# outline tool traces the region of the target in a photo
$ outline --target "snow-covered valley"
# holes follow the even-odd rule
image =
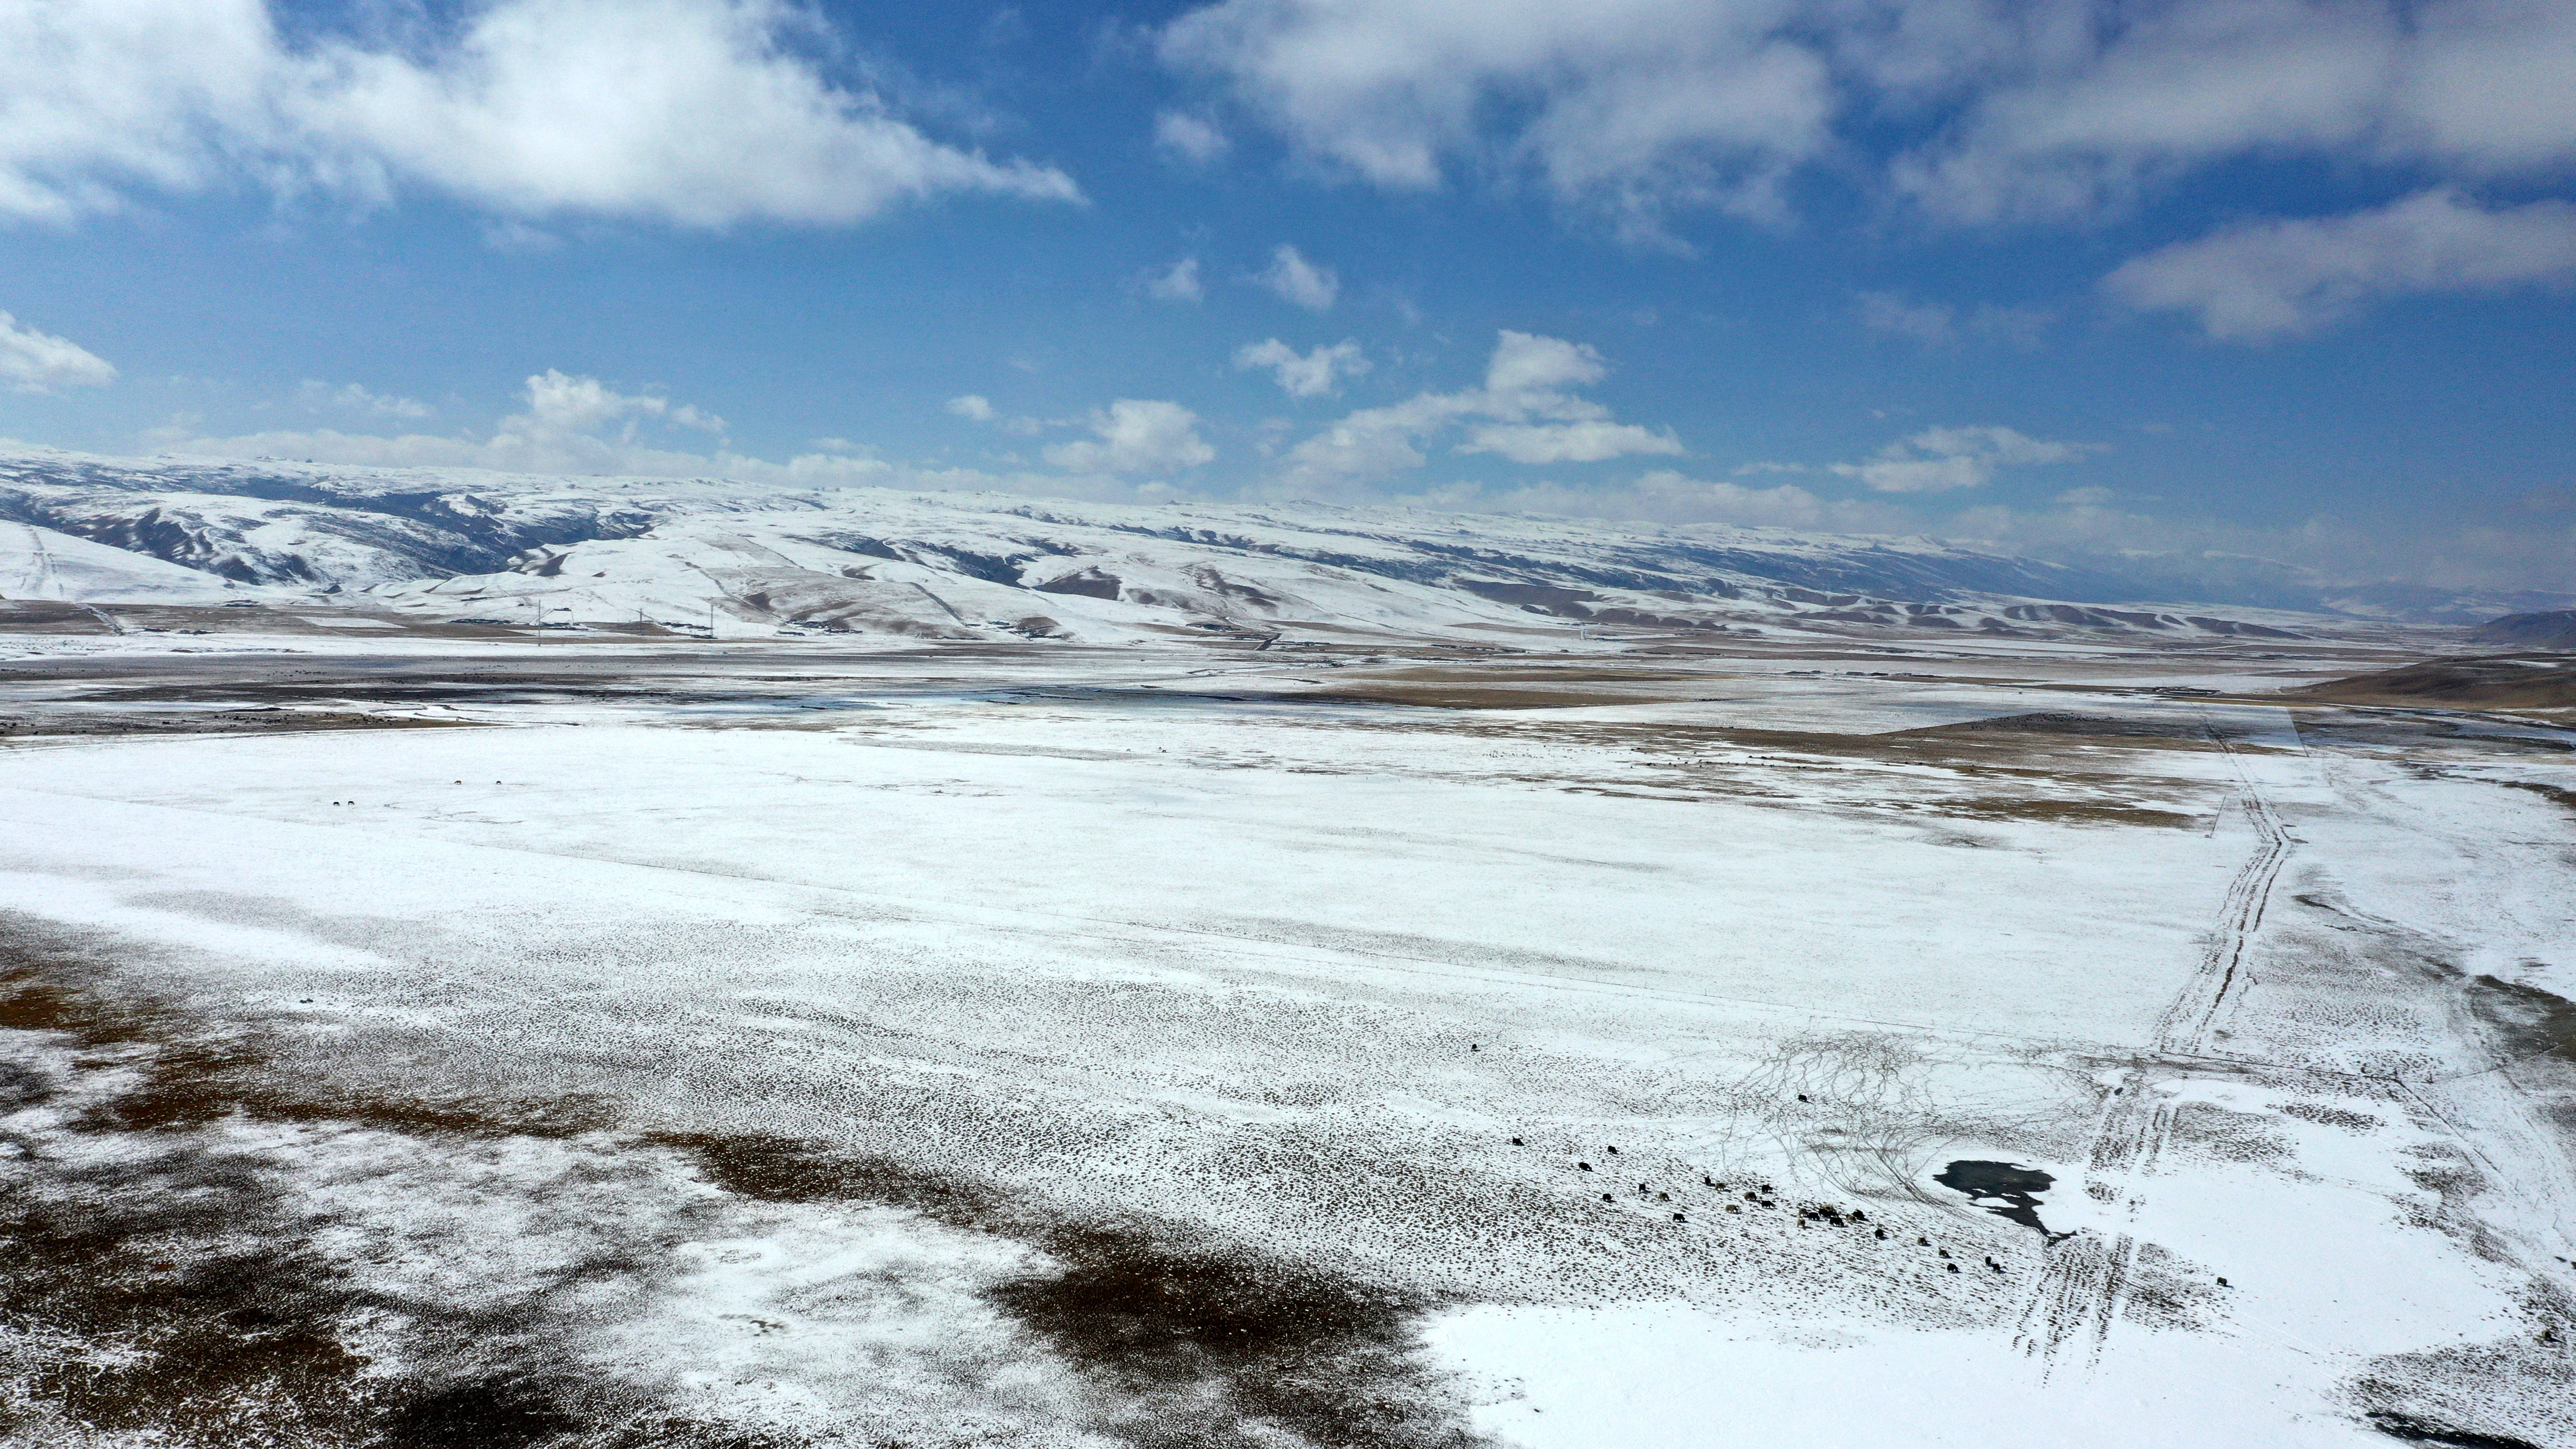
[[[2396,624],[2126,603],[2045,567],[1946,549],[1481,520],[1450,537],[1326,510],[1125,509],[885,496],[731,512],[656,504],[633,537],[494,535],[482,560],[313,541],[336,506],[201,492],[107,523],[116,488],[55,482],[39,519],[19,482],[25,555],[0,644],[0,895],[10,1269],[0,1409],[25,1444],[977,1445],[2302,1445],[2575,1443],[2576,769],[2567,714],[2343,705],[2309,687],[2425,658],[2450,640]]]

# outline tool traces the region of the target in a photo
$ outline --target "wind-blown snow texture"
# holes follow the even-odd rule
[[[758,489],[731,482],[551,478],[174,460],[139,462],[47,453],[0,459],[0,516],[31,531],[0,539],[0,593],[99,602],[139,601],[171,588],[168,570],[70,577],[62,535],[172,564],[240,589],[315,591],[427,618],[486,618],[515,623],[644,625],[724,635],[810,629],[935,639],[1033,637],[1124,643],[1188,630],[1273,635],[1288,625],[1421,635],[1534,624],[1696,632],[1806,626],[2031,633],[2140,630],[2179,634],[2266,634],[2289,619],[2100,604],[2137,597],[2139,587],[2108,575],[1917,539],[1850,538],[1708,525],[1660,527],[1320,505],[1120,505],[1035,501],[1004,495]]]

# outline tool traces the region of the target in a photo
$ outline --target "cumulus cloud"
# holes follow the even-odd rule
[[[2312,331],[2341,317],[2374,296],[2496,289],[2576,279],[2576,206],[2554,200],[2498,209],[2483,209],[2450,189],[2432,189],[2381,209],[2321,220],[2271,220],[2243,225],[2131,259],[2105,278],[2103,288],[2113,299],[2135,310],[2191,312],[2211,339],[2249,343]]]
[[[1783,213],[1786,181],[1802,171],[1862,161],[1891,190],[1943,220],[2091,219],[2193,170],[2240,158],[2314,158],[2471,178],[2561,175],[2576,154],[2576,9],[2557,0],[2164,0],[2024,0],[2016,5],[1868,0],[1600,0],[1582,5],[1444,0],[1219,0],[1184,13],[1157,33],[1161,59],[1322,168],[1391,190],[1432,190],[1458,175],[1537,183],[1560,200],[1603,211],[1628,235],[1654,240],[1671,210],[1709,205],[1760,218]]]
[[[2017,24],[1998,13],[1979,21],[1940,11],[1886,25],[1875,38],[1873,75],[1902,96],[1961,105],[1958,121],[1896,159],[1894,181],[1937,214],[1958,220],[2085,217],[2127,205],[2152,186],[2229,158],[2310,156],[2484,176],[2555,171],[2576,157],[2576,110],[2564,100],[2576,83],[2576,10],[2552,0],[2431,0],[2413,5],[2311,3],[2307,0],[2186,0],[2150,7],[2119,7],[2102,0],[2050,0]]]
[[[1456,451],[1462,453],[1493,453],[1522,464],[1597,462],[1628,455],[1677,455],[1686,451],[1668,429],[1660,432],[1638,425],[1591,420],[1556,424],[1500,424],[1477,427]]]
[[[337,388],[319,380],[307,380],[302,385],[302,397],[308,406],[343,410],[373,416],[415,419],[428,417],[433,410],[412,398],[377,394],[356,383],[345,384]]]
[[[1158,149],[1168,158],[1195,165],[1205,165],[1222,157],[1231,147],[1231,140],[1222,129],[1204,117],[1176,111],[1163,111],[1156,117],[1155,136]]]
[[[1607,375],[1607,367],[1597,350],[1586,344],[1505,329],[1498,332],[1498,341],[1487,368],[1486,389],[1497,396],[1515,396],[1590,385]]]
[[[1088,425],[1096,437],[1048,446],[1042,453],[1048,463],[1078,473],[1165,473],[1183,471],[1213,461],[1217,452],[1197,434],[1198,415],[1172,401],[1117,399],[1106,411],[1094,410]]]
[[[1280,387],[1291,397],[1309,397],[1338,393],[1340,379],[1366,374],[1372,365],[1354,339],[1328,347],[1318,345],[1303,356],[1275,337],[1237,349],[1232,362],[1236,369],[1270,368]]]
[[[1381,480],[1424,465],[1433,439],[1463,424],[1475,427],[1456,452],[1492,454],[1523,463],[1595,462],[1631,454],[1677,454],[1684,451],[1672,434],[1613,422],[1607,407],[1569,391],[1601,380],[1608,366],[1592,347],[1553,337],[1503,330],[1488,361],[1484,386],[1455,392],[1424,392],[1397,404],[1354,411],[1297,443],[1285,453],[1274,486],[1289,493],[1326,494]]]
[[[1159,51],[1168,65],[1205,79],[1312,159],[1392,190],[1437,188],[1453,165],[1486,170],[1529,168],[1562,199],[1603,204],[1652,230],[1651,212],[1673,200],[1711,201],[1758,213],[1773,210],[1777,181],[1827,146],[1834,100],[1825,58],[1787,33],[1799,7],[1784,0],[1599,0],[1583,5],[1402,0],[1358,6],[1337,0],[1224,0],[1180,16],[1160,32]]]
[[[1316,311],[1329,310],[1339,297],[1339,278],[1333,269],[1311,263],[1292,245],[1283,243],[1274,250],[1271,266],[1252,278],[1255,282],[1295,305]]]
[[[724,431],[724,420],[690,405],[674,405],[659,395],[620,393],[593,377],[567,375],[554,368],[525,380],[529,413],[505,421],[504,428],[517,423],[532,432],[551,434],[588,433],[615,422],[623,425],[631,436],[636,420],[643,418],[665,418],[676,424],[719,434]]]
[[[43,394],[65,387],[104,386],[114,381],[118,372],[112,365],[69,340],[23,325],[7,312],[0,312],[0,384],[15,392]]]
[[[1156,301],[1180,303],[1194,303],[1202,300],[1204,293],[1199,259],[1194,255],[1181,257],[1164,270],[1148,274],[1144,282],[1145,294]]]
[[[2086,446],[2031,438],[2010,427],[1990,426],[1931,427],[1883,447],[1876,456],[1864,462],[1829,465],[1831,473],[1858,480],[1874,491],[1886,493],[1924,493],[1985,486],[2003,466],[2074,462],[2093,449]]]
[[[122,0],[116,4],[41,2],[0,7],[0,215],[58,222],[129,205],[134,191],[184,193],[245,184],[383,200],[404,185],[432,188],[501,215],[589,214],[712,228],[747,221],[843,225],[904,202],[965,191],[1074,202],[1081,193],[1060,170],[940,143],[894,114],[879,93],[837,85],[813,58],[825,22],[792,0],[491,0],[442,23],[420,17],[394,42],[328,31],[287,39],[262,0]]]
[[[943,406],[946,412],[979,424],[998,427],[1005,432],[1025,437],[1038,435],[1049,424],[1037,418],[1004,415],[982,394],[966,394],[949,399]]]
[[[417,433],[387,436],[329,430],[282,430],[230,437],[194,437],[189,431],[165,429],[150,436],[154,446],[167,450],[242,457],[262,456],[387,466],[457,466],[543,473],[606,473],[672,476],[762,476],[781,467],[723,452],[706,455],[673,448],[655,435],[674,426],[721,435],[724,419],[654,393],[626,393],[596,378],[550,370],[526,378],[522,387],[523,411],[502,418],[486,436]],[[801,470],[850,477],[886,466],[868,458],[817,458]],[[414,416],[397,408],[373,410],[384,417]],[[317,384],[325,400],[338,401],[345,395]]]

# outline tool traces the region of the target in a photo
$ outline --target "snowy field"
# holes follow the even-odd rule
[[[2576,1441],[2576,764],[2566,720],[2319,707],[2280,689],[2422,656],[2329,641],[1872,647],[1824,639],[1660,652],[1484,653],[1444,648],[686,645],[464,640],[328,615],[201,638],[17,634],[0,641],[0,1104],[10,1252],[0,1422],[24,1445],[1989,1446],[2567,1445]]]

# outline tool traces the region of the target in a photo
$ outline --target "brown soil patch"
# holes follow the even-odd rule
[[[969,1231],[1000,1232],[1030,1242],[1065,1266],[1002,1284],[990,1299],[1110,1388],[1125,1407],[1110,1432],[1149,1449],[1253,1449],[1276,1441],[1257,1425],[1285,1426],[1315,1443],[1378,1449],[1473,1445],[1448,1396],[1416,1360],[1415,1322],[1431,1304],[1411,1294],[1241,1248],[1212,1244],[1146,1222],[1083,1226],[1030,1218],[984,1184],[927,1173],[888,1160],[773,1136],[666,1134],[651,1139],[697,1153],[710,1179],[737,1194],[772,1201],[858,1201],[903,1207]]]
[[[1490,687],[1385,684],[1285,696],[1280,698],[1298,703],[1395,705],[1454,710],[1507,710],[1602,707],[1666,703],[1670,700],[1657,696],[1564,690],[1517,689]]]
[[[2328,702],[2404,707],[2476,707],[2506,709],[2576,709],[2576,669],[2564,655],[2524,654],[2433,661],[2330,681],[2287,692],[2293,696]]]
[[[323,1449],[529,1449],[542,1445],[773,1449],[830,1441],[722,1430],[601,1388],[573,1364],[551,1361],[545,1323],[456,1318],[432,1324],[443,1358],[386,1375],[358,1353],[353,1326],[387,1310],[345,1281],[242,1160],[201,1149],[196,1131],[226,1118],[360,1126],[418,1138],[565,1137],[614,1129],[613,1114],[594,1101],[406,1101],[359,1097],[292,1081],[249,1034],[210,1034],[171,1007],[115,992],[113,953],[0,920],[0,1034],[0,1046],[69,1041],[89,1072],[125,1070],[139,1078],[70,1121],[75,1134],[139,1134],[151,1146],[84,1167],[18,1154],[0,1173],[0,1326],[15,1339],[0,1356],[0,1437],[71,1426],[194,1449],[254,1445]],[[646,1150],[686,1152],[725,1191],[763,1201],[852,1201],[906,1208],[955,1227],[1028,1241],[1059,1265],[999,1285],[990,1300],[1100,1384],[1103,1422],[1083,1426],[1149,1449],[1264,1449],[1288,1431],[1314,1443],[1381,1449],[1470,1446],[1458,1406],[1418,1360],[1414,1326],[1429,1303],[1373,1283],[1142,1223],[1073,1223],[1049,1218],[984,1184],[761,1135],[647,1134],[630,1140]],[[38,1105],[56,1088],[26,1061],[0,1061],[0,1100]]]
[[[392,717],[350,712],[255,709],[251,710],[90,713],[66,710],[35,718],[22,715],[0,716],[0,738],[92,737],[138,735],[260,734],[351,730],[478,727],[478,721]]]

